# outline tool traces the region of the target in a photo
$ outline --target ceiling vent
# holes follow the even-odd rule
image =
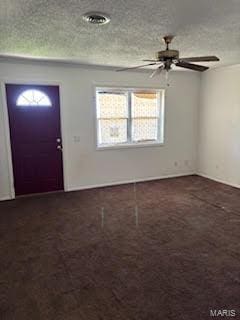
[[[110,19],[110,18],[107,14],[98,12],[89,12],[83,15],[83,19],[89,23],[99,25],[101,25],[109,23]]]

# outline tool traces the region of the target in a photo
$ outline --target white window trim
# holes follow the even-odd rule
[[[116,144],[110,145],[112,144],[98,146],[97,145],[96,150],[101,151],[99,150],[117,149],[121,149],[136,148],[151,147],[155,147],[164,146],[164,142],[160,142],[156,141],[157,142],[151,142],[145,143],[147,142],[143,142],[133,143],[135,142],[129,143],[129,142],[122,144]]]
[[[127,148],[157,147],[165,145],[165,89],[158,88],[140,87],[129,87],[119,86],[121,87],[115,86],[98,86],[94,86],[95,95],[94,103],[95,101],[95,132],[96,150],[100,151],[102,150],[123,149]],[[97,98],[97,91],[102,91],[114,92],[116,91],[121,92],[121,91],[125,93],[126,91],[130,92],[145,91],[152,92],[156,92],[160,93],[160,108],[159,113],[160,111],[159,122],[159,133],[158,131],[159,136],[158,140],[154,141],[144,142],[127,142],[116,144],[106,144],[98,145],[98,141],[99,129],[98,121]]]

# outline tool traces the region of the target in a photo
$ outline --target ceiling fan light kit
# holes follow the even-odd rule
[[[132,67],[126,68],[122,68],[115,71],[126,71],[126,70],[142,68],[148,66],[156,65],[157,67],[149,77],[152,78],[160,74],[164,69],[166,72],[167,86],[168,84],[168,74],[174,65],[175,66],[195,71],[202,72],[210,68],[209,67],[201,65],[190,63],[193,62],[202,62],[219,61],[219,58],[215,56],[190,57],[186,58],[180,58],[178,50],[169,49],[169,45],[170,45],[174,37],[173,35],[169,35],[162,37],[166,47],[165,50],[159,51],[156,54],[156,60],[147,59],[142,61],[148,62],[150,63]]]

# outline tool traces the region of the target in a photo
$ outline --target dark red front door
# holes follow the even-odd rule
[[[24,85],[6,84],[6,90],[10,129],[15,191],[16,195],[46,192],[63,189],[63,174],[61,142],[60,109],[59,86],[33,85]]]

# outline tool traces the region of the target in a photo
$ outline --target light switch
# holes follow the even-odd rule
[[[74,136],[74,142],[76,143],[80,142],[80,136]]]

